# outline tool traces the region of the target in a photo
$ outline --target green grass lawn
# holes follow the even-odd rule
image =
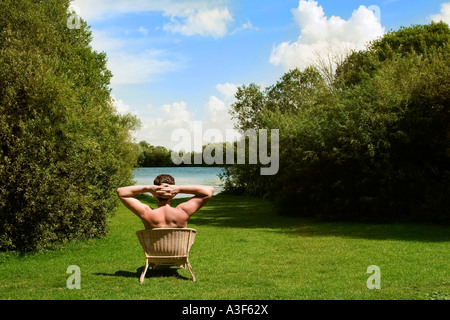
[[[391,300],[408,299],[450,299],[450,227],[408,224],[389,225],[346,223],[326,223],[294,218],[276,216],[267,200],[244,197],[217,195],[190,220],[189,227],[197,229],[198,233],[190,255],[190,260],[198,282],[193,284],[188,269],[149,270],[143,284],[137,282],[146,259],[134,232],[143,228],[140,220],[122,206],[112,219],[110,231],[106,238],[71,242],[60,249],[21,256],[13,252],[0,252],[0,299],[55,299],[59,300],[70,299],[159,299],[170,300],[187,299],[244,300],[363,299]],[[369,276],[366,269],[372,265],[379,266],[381,273],[381,289],[368,290],[366,282]],[[68,289],[66,283],[69,276],[66,269],[72,265],[80,266],[81,273],[81,289]]]

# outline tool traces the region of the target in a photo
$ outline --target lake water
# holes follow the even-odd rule
[[[168,174],[175,178],[175,185],[203,185],[214,186],[216,195],[222,190],[221,181],[218,175],[224,169],[217,167],[165,167],[161,168],[139,168],[134,170],[133,175],[137,185],[153,185],[153,182],[156,176],[160,174]],[[192,195],[184,195],[180,194],[175,197],[178,198],[189,197]]]

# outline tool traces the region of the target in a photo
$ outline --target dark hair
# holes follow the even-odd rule
[[[168,184],[173,185],[175,184],[175,180],[172,176],[165,174],[160,174],[162,175],[158,175],[154,180],[154,185],[160,185],[164,183]]]

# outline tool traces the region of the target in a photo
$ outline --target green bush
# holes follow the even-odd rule
[[[450,117],[449,102],[450,92],[449,63],[450,59],[449,40],[450,30],[446,24],[432,24],[428,26],[405,28],[396,33],[391,33],[373,43],[367,50],[351,54],[338,69],[333,83],[327,82],[315,65],[303,71],[293,70],[285,74],[277,84],[262,91],[253,85],[241,87],[232,111],[242,130],[250,128],[280,129],[280,170],[276,176],[266,178],[258,177],[259,171],[237,165],[228,171],[227,190],[242,190],[246,193],[264,195],[274,201],[280,213],[341,220],[378,221],[417,221],[450,222],[450,202],[447,195],[450,191]],[[253,182],[265,179],[264,183],[256,190]]]
[[[53,0],[42,1],[28,0],[3,0],[0,10],[0,249],[39,250],[76,238],[102,237],[107,231],[108,219],[118,205],[115,194],[116,188],[131,181],[133,167],[137,158],[137,149],[131,140],[130,131],[139,124],[133,116],[118,116],[112,103],[109,86],[111,74],[106,67],[106,54],[92,51],[90,30],[83,20],[79,29],[71,29],[67,27],[69,1]]]

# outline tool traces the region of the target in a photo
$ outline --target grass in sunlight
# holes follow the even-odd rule
[[[122,206],[112,220],[107,238],[72,242],[58,250],[22,255],[12,252],[0,252],[0,299],[49,300],[79,299],[84,300],[136,300],[140,299],[161,300],[213,300],[311,300],[337,299],[356,300],[366,299],[393,300],[450,299],[450,271],[449,262],[450,227],[418,224],[373,224],[322,222],[277,216],[269,202],[263,199],[223,195],[217,195],[191,219],[188,227],[197,229],[198,233],[190,254],[190,260],[198,282],[192,283],[189,271],[184,269],[149,270],[143,285],[137,281],[146,261],[135,232],[143,228],[139,219]],[[67,289],[67,268],[72,265],[79,266],[81,271],[81,289]],[[381,273],[381,289],[368,290],[367,281],[370,276],[366,269],[372,265],[379,266]],[[151,198],[143,196],[142,200],[154,205]]]

